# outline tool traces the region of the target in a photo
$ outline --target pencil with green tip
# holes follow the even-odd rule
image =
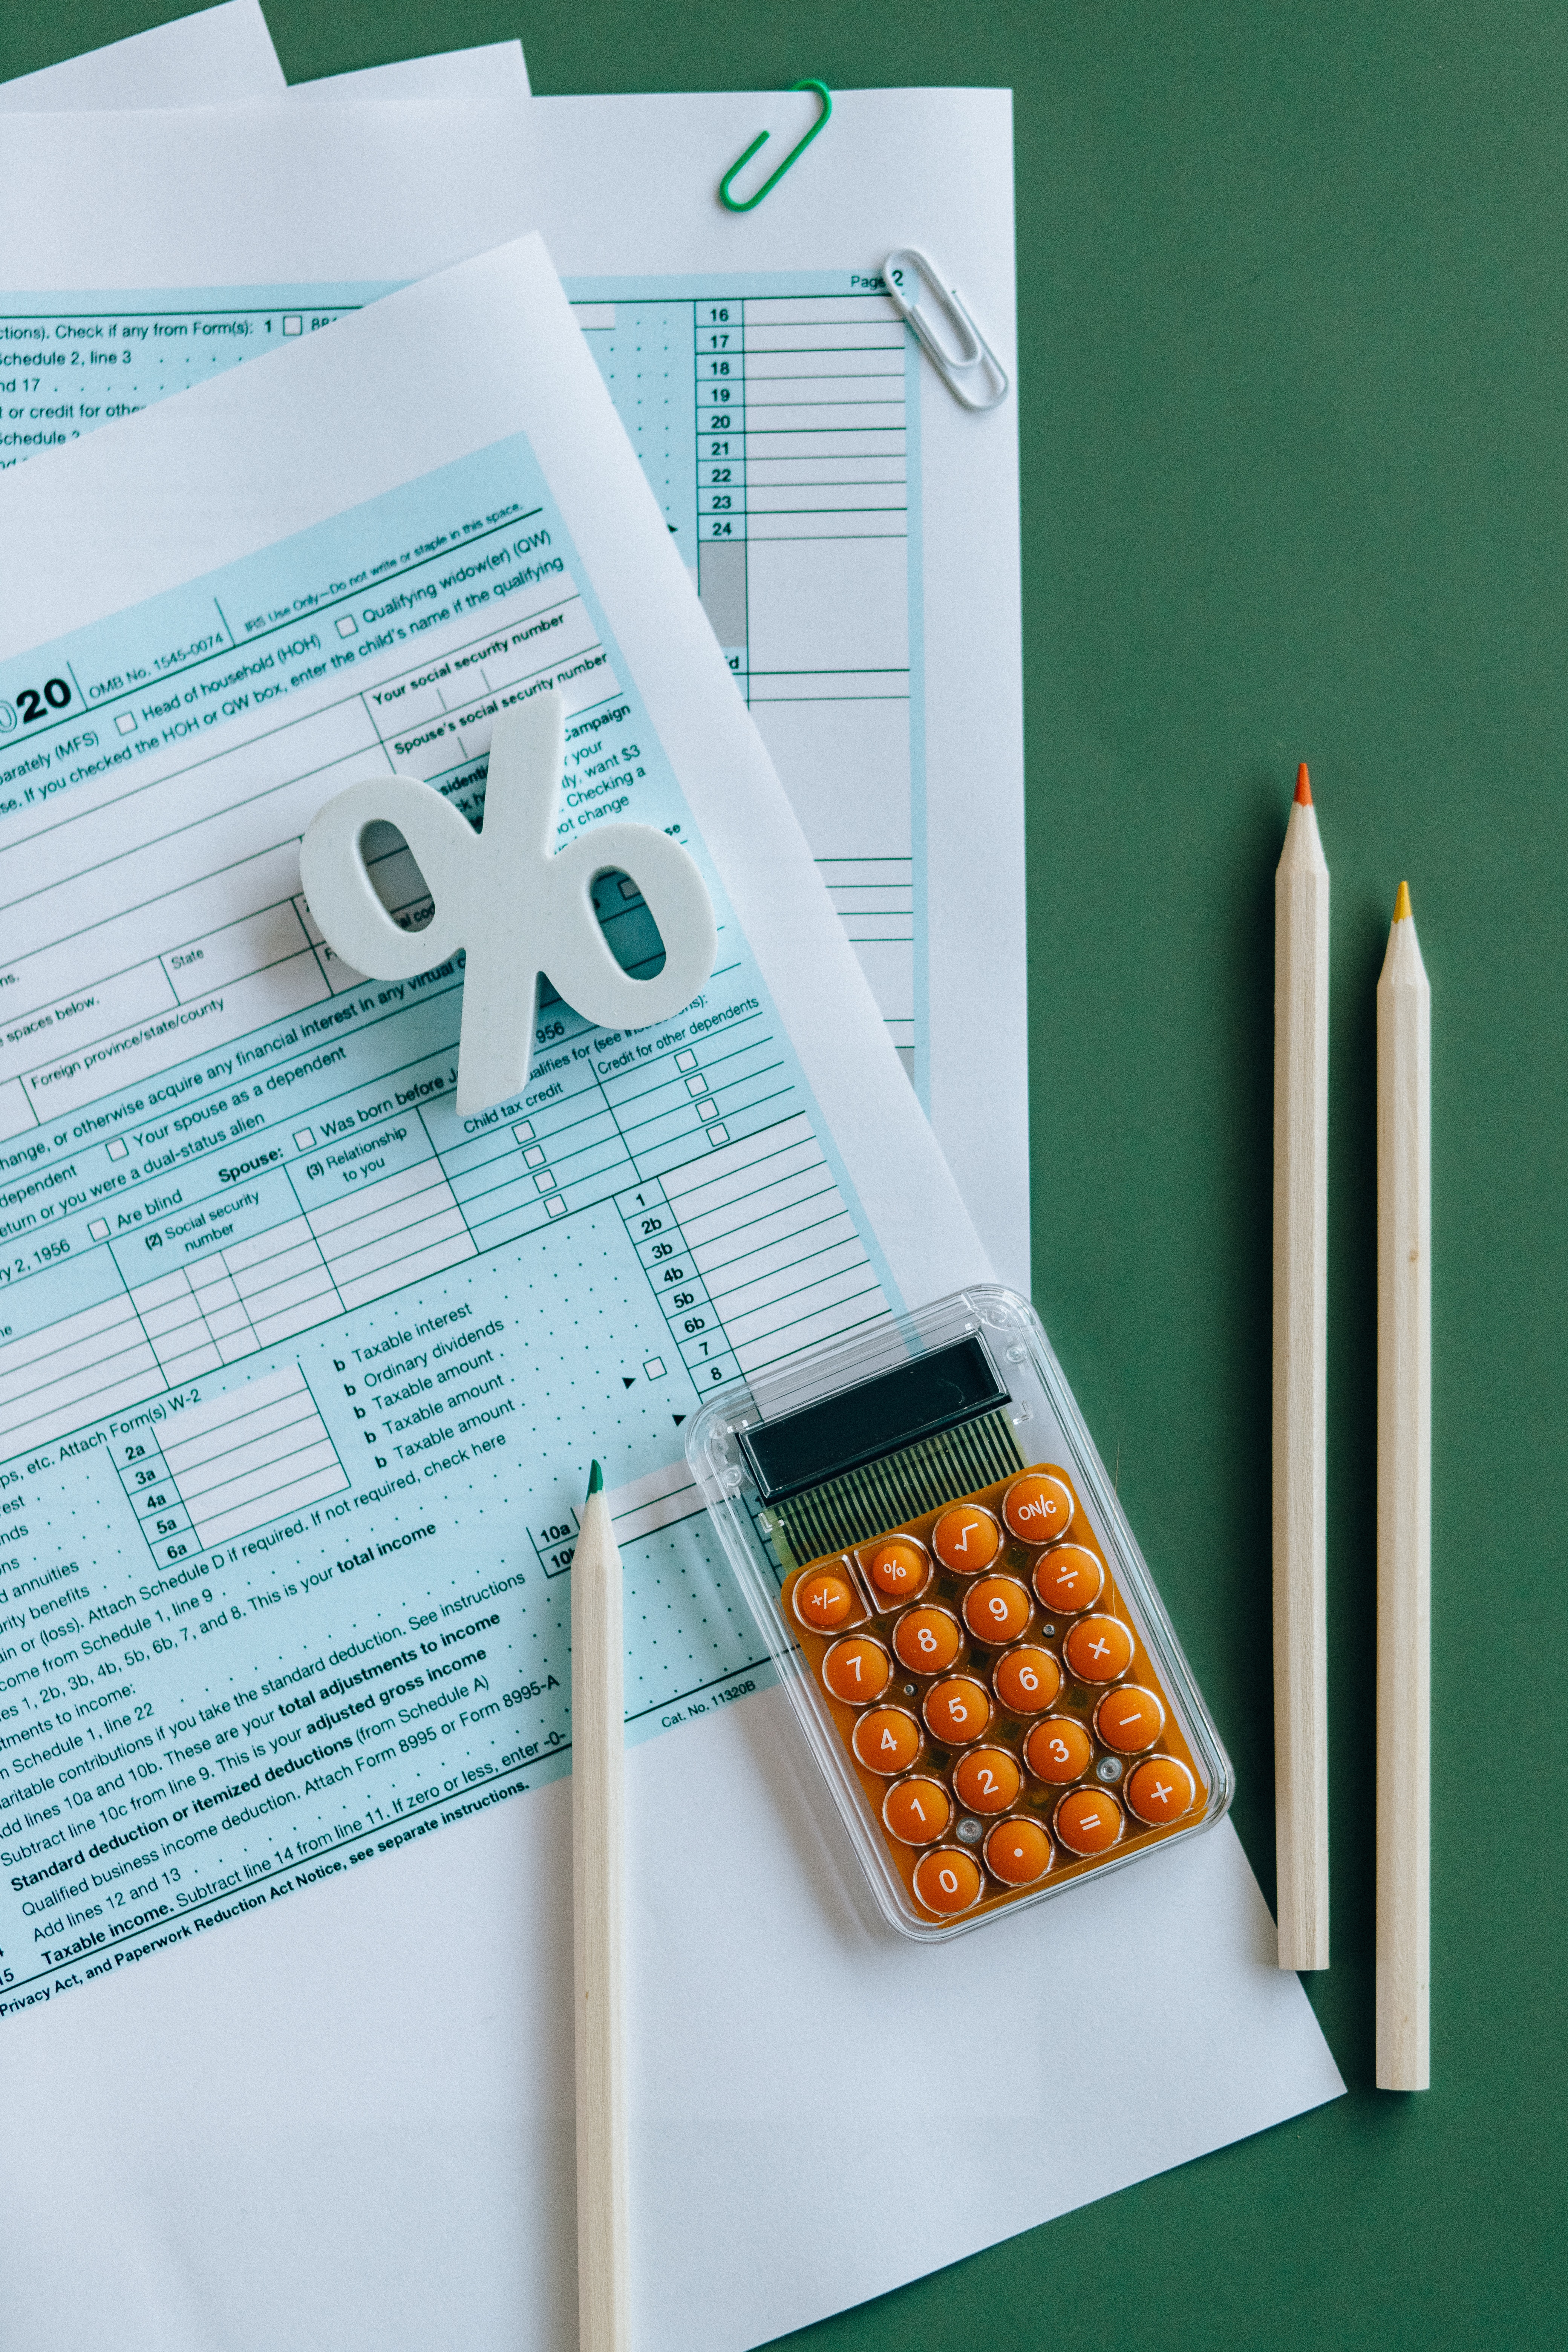
[[[594,1462],[571,1572],[574,1916],[579,2340],[582,2352],[629,2352],[624,1967],[624,1680],[622,1568],[603,1486],[603,1474]]]

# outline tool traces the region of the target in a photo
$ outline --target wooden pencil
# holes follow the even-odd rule
[[[1376,995],[1378,1218],[1376,2081],[1379,2087],[1419,2091],[1429,2084],[1429,1845],[1431,1347],[1430,1342],[1430,992],[1405,884],[1402,881]]]
[[[1276,875],[1274,1128],[1272,1550],[1279,1965],[1284,1969],[1320,1969],[1330,1966],[1330,1922],[1326,1632],[1326,1406],[1330,879],[1303,762]]]
[[[624,1967],[624,1685],[622,1570],[597,1461],[594,1462],[571,1572],[574,1916],[579,2336],[581,2352],[629,2352]]]

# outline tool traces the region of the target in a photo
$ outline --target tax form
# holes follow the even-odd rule
[[[444,273],[0,481],[0,693],[19,716],[0,751],[4,1081],[12,1131],[0,1152],[0,2199],[11,2339],[23,2346],[236,2347],[559,2347],[572,2340],[565,1556],[587,1455],[605,1461],[627,1579],[638,2343],[737,2348],[1334,2094],[1338,2081],[1298,1985],[1272,1967],[1267,1916],[1229,1827],[1037,1916],[908,1955],[870,1925],[683,1479],[678,1424],[715,1381],[984,1272],[982,1251],[542,248],[529,241]],[[563,838],[614,813],[679,829],[715,895],[721,950],[703,998],[654,1033],[608,1035],[545,1001],[530,1089],[494,1114],[459,1121],[451,1099],[461,975],[382,989],[332,964],[298,894],[298,834],[340,783],[401,767],[478,814],[494,711],[550,685],[570,702]],[[843,2127],[846,2079],[882,2115],[938,2130],[953,2181],[938,2221],[896,2200],[867,2214]],[[1041,2015],[1041,1969],[1096,1984],[1129,2022],[1112,2067]],[[962,2016],[1013,2021],[982,2062],[910,2102],[908,2061]],[[657,951],[643,908],[606,877],[600,916],[632,968]],[[414,917],[418,886],[388,844],[386,889]]]
[[[349,156],[278,155],[279,132],[258,119],[235,154],[220,126],[196,130],[213,179],[202,225],[166,200],[181,133],[173,117],[128,136],[115,167],[116,223],[104,234],[105,159],[92,137],[38,136],[11,166],[58,193],[53,259],[0,228],[0,287],[37,287],[36,299],[0,294],[0,336],[101,331],[122,370],[111,403],[47,400],[20,439],[0,432],[0,464],[193,382],[374,297],[386,283],[527,224],[543,230],[712,625],[812,842],[819,868],[994,1260],[1007,1279],[1028,1290],[1028,1161],[1016,409],[978,419],[962,412],[923,367],[876,275],[889,246],[924,238],[951,261],[1013,365],[1011,132],[1005,91],[844,92],[811,168],[741,219],[713,200],[721,157],[770,119],[781,142],[795,134],[788,95],[533,100],[514,124],[492,181],[502,213],[457,244],[473,207],[429,173],[436,135],[409,145],[447,242],[438,255],[400,196],[374,208],[331,192],[353,184]],[[526,95],[522,59],[481,50],[332,79],[321,95],[502,83]],[[299,174],[301,196],[286,218],[251,191]],[[90,266],[98,286],[134,289],[132,320],[79,289]],[[344,213],[376,228],[345,254]],[[576,167],[585,152],[607,160],[590,178]]]
[[[1016,399],[983,416],[963,412],[939,383],[887,298],[879,269],[895,247],[927,246],[962,289],[1016,379],[1011,100],[1005,89],[888,89],[837,91],[828,129],[754,213],[727,213],[713,193],[727,166],[766,128],[771,140],[734,191],[748,194],[815,119],[816,95],[739,93],[535,99],[524,165],[529,220],[544,235],[687,562],[992,1259],[1007,1281],[1029,1290],[1023,753]]]
[[[354,525],[364,562],[344,551],[348,524],[323,525],[320,548],[268,555],[18,656],[0,683],[0,707],[17,713],[0,758],[14,963],[0,980],[0,1114],[9,1130],[0,1236],[30,1244],[0,1269],[0,1290],[31,1301],[0,1347],[0,1443],[30,1456],[58,1439],[60,1498],[80,1477],[77,1424],[155,1403],[112,1458],[174,1632],[133,1663],[170,1661],[198,1634],[214,1547],[253,1559],[341,1523],[479,1459],[504,1474],[517,1406],[500,1318],[444,1293],[417,1329],[400,1310],[380,1334],[323,1342],[334,1438],[291,1343],[423,1278],[556,1231],[579,1248],[574,1215],[615,1212],[648,1296],[613,1340],[638,1534],[694,1516],[689,1482],[664,1475],[689,1404],[741,1370],[864,1322],[898,1296],[874,1230],[855,1228],[812,1133],[805,1081],[749,957],[722,954],[708,1003],[653,1044],[595,1035],[554,999],[542,1009],[530,1089],[504,1112],[459,1121],[451,1106],[458,971],[382,988],[344,971],[326,951],[299,889],[295,841],[346,761],[426,776],[477,814],[496,703],[559,687],[572,707],[562,834],[628,811],[685,838],[692,827],[671,786],[542,484],[507,499],[491,460],[404,498],[402,520]],[[646,1717],[757,1667],[739,1627],[694,1624],[643,1674]],[[827,1012],[822,933],[838,950],[826,1035],[846,1028],[842,977],[858,973],[816,892],[803,885],[774,911]],[[601,915],[633,968],[659,950],[634,887],[606,879]],[[569,1565],[571,1512],[550,1492],[531,1513],[533,1564],[546,1583]],[[258,767],[278,761],[278,721],[302,781],[254,839],[247,813]],[[721,1209],[715,1185],[745,1202],[710,1255],[679,1208],[695,1184],[691,1220]],[[215,1408],[203,1376],[260,1358],[260,1370]],[[654,541],[689,625],[711,655],[666,534]],[[542,1685],[545,1754],[565,1741],[560,1676]],[[928,1131],[897,1086],[901,1137],[938,1169]],[[717,696],[754,764],[762,757],[714,656]],[[47,612],[36,577],[14,605],[13,641]],[[384,861],[399,908],[420,903],[405,853]],[[979,1252],[948,1185],[952,1263]],[[367,1056],[349,1045],[364,1024],[379,1041]],[[89,911],[89,874],[111,894]],[[391,1548],[437,1539],[419,1527]],[[13,483],[25,516],[31,477]]]

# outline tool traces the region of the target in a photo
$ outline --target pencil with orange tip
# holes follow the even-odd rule
[[[1422,2090],[1429,2085],[1431,1361],[1430,1102],[1431,1003],[1407,887],[1402,881],[1376,995],[1378,1194],[1376,2084],[1384,2089]]]
[[[1320,838],[1306,763],[1301,764],[1276,878],[1274,1128],[1272,1527],[1278,1956],[1280,1968],[1318,1970],[1329,1966],[1328,1725],[1326,1646],[1326,1404],[1330,878]]]

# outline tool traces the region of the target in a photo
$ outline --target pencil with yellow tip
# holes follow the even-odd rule
[[[1326,1407],[1330,878],[1320,839],[1306,764],[1302,762],[1276,877],[1274,1135],[1272,1527],[1278,1956],[1280,1968],[1318,1970],[1329,1966],[1328,1727],[1326,1644]]]
[[[624,1674],[622,1568],[597,1461],[594,1462],[571,1572],[574,1917],[579,2335],[581,2352],[629,2352],[624,1960]]]
[[[1405,883],[1401,883],[1376,996],[1378,1221],[1376,2084],[1387,2089],[1421,2090],[1429,2085],[1430,1618],[1431,1420],[1430,992]]]

